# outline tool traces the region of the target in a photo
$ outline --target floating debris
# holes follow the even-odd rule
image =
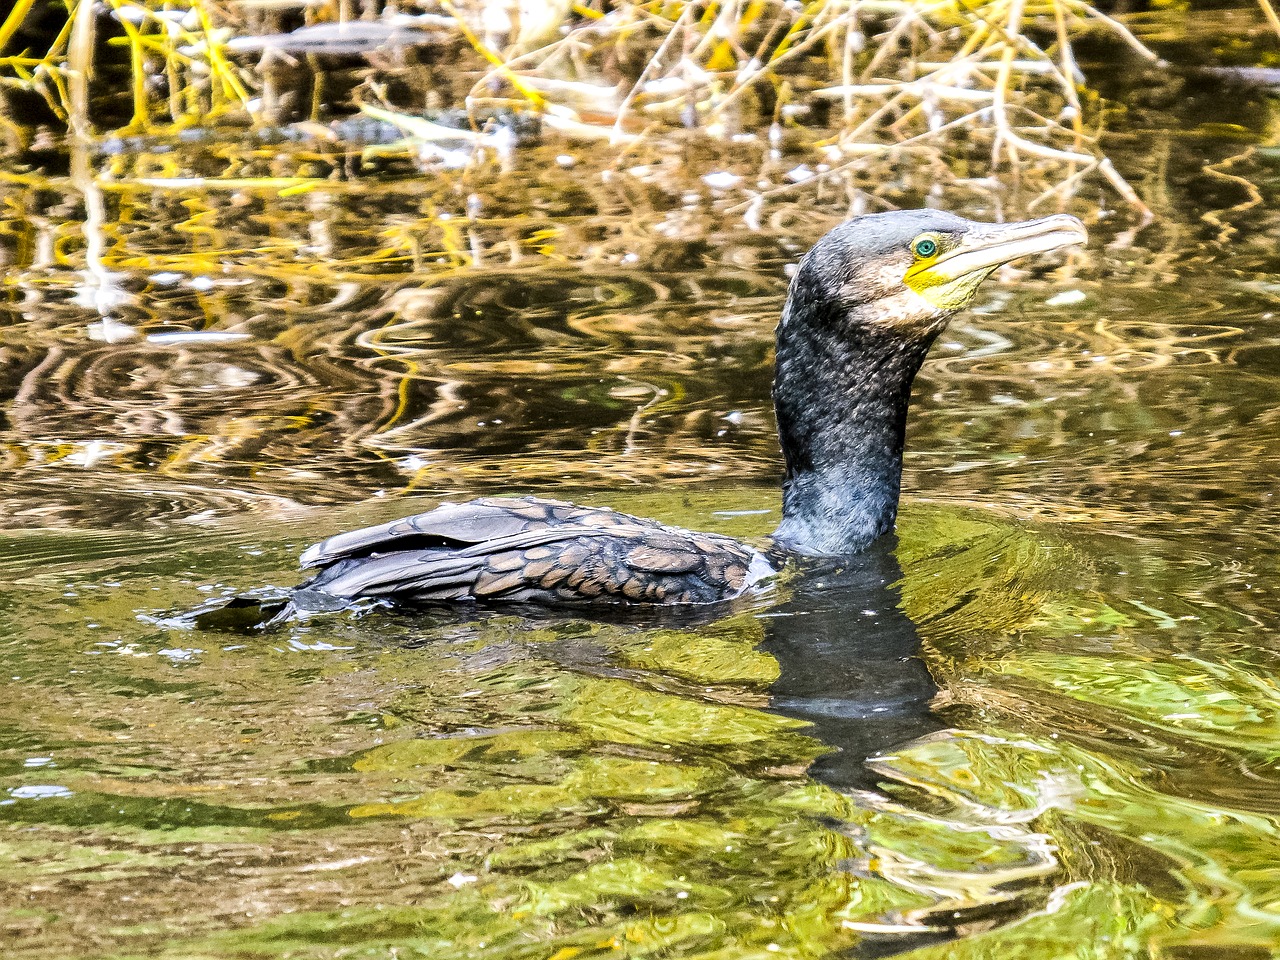
[[[379,50],[437,44],[449,38],[454,24],[453,17],[429,14],[416,16],[390,16],[377,21],[353,21],[306,26],[290,32],[238,37],[228,40],[225,46],[231,52],[276,52],[288,54],[349,55],[365,54]]]
[[[161,333],[148,335],[146,339],[148,343],[167,346],[178,345],[213,345],[237,342],[252,339],[252,334],[218,331],[192,331],[186,332]]]

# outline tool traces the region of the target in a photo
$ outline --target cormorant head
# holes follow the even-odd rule
[[[1084,227],[1074,216],[1058,215],[1030,221],[1000,224],[974,222],[940,210],[909,210],[859,216],[831,230],[802,261],[792,288],[792,297],[812,304],[825,303],[859,323],[881,326],[906,339],[935,334],[950,316],[970,303],[981,283],[999,266],[1021,257],[1087,241]]]
[[[778,329],[774,394],[780,440],[787,466],[782,521],[773,538],[788,551],[817,555],[846,555],[860,550],[893,527],[899,496],[906,420],[913,380],[931,344],[950,316],[970,303],[981,283],[999,266],[1017,258],[1084,242],[1085,230],[1076,218],[1061,215],[1011,224],[979,224],[942,211],[914,210],[857,217],[828,232],[800,262]]]

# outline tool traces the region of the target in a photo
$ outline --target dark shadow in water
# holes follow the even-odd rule
[[[771,710],[813,723],[809,732],[833,749],[810,766],[809,776],[839,791],[875,789],[878,777],[867,766],[866,759],[945,726],[929,707],[938,689],[920,654],[920,639],[916,626],[901,609],[901,568],[896,557],[896,538],[889,535],[842,567],[812,563],[791,581],[792,596],[762,615],[766,638],[759,649],[775,657],[781,674],[771,687]],[[954,930],[924,929],[916,934],[869,935],[840,955],[848,960],[874,960],[954,939]]]
[[[762,615],[766,638],[760,649],[778,660],[781,675],[771,688],[771,707],[777,712],[813,723],[812,734],[834,748],[809,769],[813,778],[840,790],[873,788],[876,779],[864,762],[869,757],[944,726],[929,708],[937,688],[920,654],[920,639],[915,625],[900,608],[901,569],[895,556],[896,540],[886,536],[844,567],[812,564],[791,582],[792,597]]]

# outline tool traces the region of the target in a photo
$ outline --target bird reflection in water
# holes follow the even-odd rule
[[[815,762],[808,772],[817,780],[839,790],[870,789],[876,783],[865,759],[943,727],[930,708],[938,689],[921,657],[918,629],[901,608],[900,583],[903,575],[895,554],[895,537],[881,538],[866,552],[837,567],[829,561],[813,561],[792,581],[790,598],[761,615],[766,637],[759,649],[777,659],[781,674],[769,689],[771,710],[812,723],[810,733],[833,749]]]
[[[945,726],[931,708],[938,689],[922,657],[918,628],[901,608],[901,568],[895,554],[896,536],[889,534],[839,567],[828,561],[811,561],[791,583],[791,597],[761,615],[765,638],[758,649],[775,657],[781,672],[770,688],[770,710],[812,724],[804,731],[831,748],[811,764],[807,772],[812,779],[843,793],[875,790],[882,778],[866,761]],[[954,939],[957,931],[946,926],[922,925],[916,932],[901,928],[878,935],[867,931],[854,947],[839,954],[847,960],[871,960]]]

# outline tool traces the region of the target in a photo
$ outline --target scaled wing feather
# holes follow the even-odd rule
[[[303,565],[323,567],[305,587],[340,597],[370,596],[427,602],[466,599],[544,602],[590,601],[707,603],[736,597],[757,579],[747,574],[766,562],[759,553],[731,538],[710,534],[699,534],[599,508],[579,507],[557,501],[526,498],[478,500],[463,504],[444,504],[432,511],[377,526],[338,535],[312,547],[303,556]]]

